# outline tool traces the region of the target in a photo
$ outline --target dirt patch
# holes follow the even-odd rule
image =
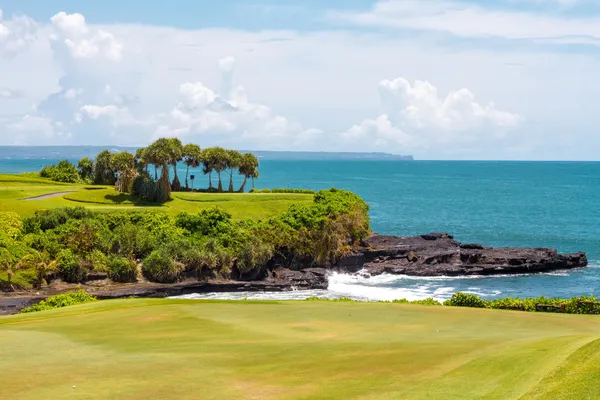
[[[75,192],[76,191],[65,191],[63,192],[59,192],[51,193],[43,195],[31,197],[23,199],[22,200],[30,201],[31,200],[41,200],[56,197]]]

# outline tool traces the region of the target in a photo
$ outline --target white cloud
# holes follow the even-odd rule
[[[9,20],[4,20],[2,9],[0,9],[0,56],[13,56],[18,53],[27,49],[37,38],[37,24],[31,19],[25,16],[14,16]]]
[[[0,112],[0,144],[14,144],[17,128],[33,125],[34,120],[23,122],[24,117],[50,120],[54,136],[47,136],[48,126],[28,131],[22,142],[41,145],[54,143],[135,145],[147,143],[159,135],[176,135],[204,146],[219,145],[241,148],[328,150],[413,152],[417,158],[512,158],[520,147],[538,158],[598,158],[595,150],[600,144],[595,131],[600,81],[596,80],[600,62],[594,54],[585,54],[580,47],[569,47],[570,38],[562,38],[569,57],[549,47],[529,48],[527,52],[509,48],[458,47],[455,42],[413,32],[409,38],[377,30],[285,31],[246,31],[230,29],[187,30],[147,25],[94,25],[65,14],[61,23],[38,21],[35,39],[13,57],[0,57],[0,86],[23,95],[3,103]],[[99,46],[97,51],[77,51],[76,46],[95,37],[99,31],[107,32],[124,49],[117,61]],[[386,90],[375,90],[384,77],[402,76],[405,82],[390,79]],[[428,4],[435,6],[440,2],[422,2],[421,9]],[[433,91],[424,80],[435,83]],[[69,38],[75,47],[64,42]]]
[[[83,15],[77,13],[73,14],[68,14],[64,12],[60,12],[51,18],[51,21],[56,33],[53,39],[62,42],[68,49],[73,58],[81,58],[85,59],[94,58],[103,58],[113,61],[118,61],[122,59],[123,48],[122,44],[116,39],[112,33],[101,29],[94,29],[89,27]]]
[[[498,110],[493,103],[483,106],[475,101],[475,97],[467,88],[451,92],[445,97],[439,95],[437,88],[429,82],[417,81],[412,86],[405,78],[397,78],[393,80],[383,80],[378,86],[385,113],[374,119],[367,119],[344,132],[343,136],[347,139],[369,144],[373,148],[403,151],[420,147],[433,148],[451,143],[463,143],[479,139],[483,133],[493,139],[502,137],[506,129],[515,127],[521,120],[520,115]]]
[[[330,19],[365,26],[420,30],[447,33],[463,37],[497,37],[511,39],[540,39],[553,41],[569,39],[571,43],[600,44],[600,18],[591,16],[582,17],[564,16],[540,12],[494,9],[477,4],[458,1],[381,0],[371,10],[364,12],[330,12]]]

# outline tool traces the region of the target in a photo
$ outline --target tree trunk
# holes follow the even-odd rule
[[[172,187],[172,191],[178,192],[181,191],[181,186],[177,173],[177,163],[175,162],[173,163],[174,175],[174,180],[173,178],[171,189]]]
[[[218,190],[219,192],[223,192],[223,188],[221,178],[221,172],[219,171],[217,171],[218,177]]]
[[[244,176],[244,180],[239,190],[237,191],[240,193],[244,193],[246,184],[247,182],[247,176]]]
[[[209,190],[212,190],[213,189],[212,178],[212,171],[210,171],[209,174]]]
[[[188,181],[189,170],[189,166],[188,164],[186,171],[185,186],[186,190],[189,190]]]
[[[157,165],[154,165],[154,178],[155,182],[158,181],[157,170],[158,166],[157,168]]]
[[[234,193],[233,183],[232,179],[233,173],[234,172],[230,171],[230,180],[228,190],[228,192],[232,193],[233,191]]]
[[[252,177],[252,189],[255,189],[255,179],[256,178]]]

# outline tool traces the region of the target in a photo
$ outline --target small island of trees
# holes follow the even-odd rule
[[[208,188],[195,190],[211,192],[225,192],[223,180],[228,178],[227,193],[244,192],[250,178],[254,189],[254,181],[259,175],[259,160],[252,154],[216,147],[202,149],[196,144],[183,144],[178,138],[161,138],[144,148],[139,148],[134,155],[127,151],[112,153],[108,150],[101,151],[93,161],[86,156],[80,160],[76,166],[64,159],[57,164],[44,167],[40,172],[40,176],[61,182],[74,183],[83,181],[99,185],[114,185],[119,192],[135,195],[148,202],[163,202],[171,199],[171,192],[192,191],[190,169],[202,167],[202,173],[208,176],[209,182]],[[177,169],[177,164],[182,161],[186,164],[185,179],[182,186]],[[239,188],[234,188],[233,175],[238,174],[244,178]],[[217,179],[216,188],[213,183],[214,174]],[[173,178],[170,177],[171,167],[173,171]]]

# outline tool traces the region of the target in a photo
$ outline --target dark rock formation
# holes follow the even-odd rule
[[[364,240],[354,254],[348,257],[353,265],[359,257],[364,258],[363,268],[372,275],[386,273],[419,276],[442,276],[513,274],[519,274],[571,269],[587,266],[587,256],[582,252],[563,255],[553,249],[539,248],[491,248],[476,244],[462,244],[446,233],[432,233],[420,236],[404,237],[374,235]],[[343,270],[347,262],[343,260],[337,267]],[[358,266],[355,266],[347,272],[354,272]]]

